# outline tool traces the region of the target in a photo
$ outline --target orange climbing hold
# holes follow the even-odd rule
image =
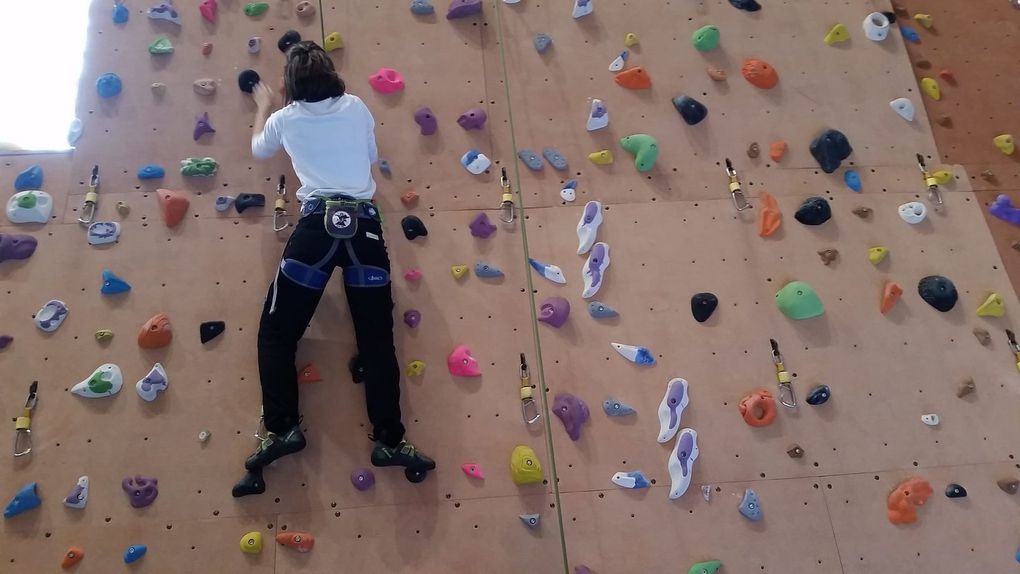
[[[942,68],[938,73],[939,77],[948,83],[954,85],[956,84],[956,80],[954,75],[951,70],[947,68]]]
[[[188,209],[190,202],[187,196],[180,192],[166,189],[157,189],[157,196],[162,216],[167,227],[172,228],[179,224],[183,219]]]
[[[918,477],[911,477],[899,484],[889,495],[887,501],[887,517],[892,524],[911,524],[917,521],[916,506],[922,506],[933,492],[933,490],[928,481]]]
[[[635,67],[621,72],[615,76],[615,82],[619,85],[629,89],[648,89],[652,85],[650,76],[643,67]]]
[[[85,554],[83,549],[76,546],[72,546],[66,551],[60,566],[64,569],[70,568],[77,564],[83,559]]]
[[[138,335],[138,345],[143,348],[150,349],[154,349],[164,347],[170,344],[173,335],[169,319],[165,314],[159,313],[148,320],[142,327]]]
[[[788,146],[786,142],[782,140],[778,140],[771,143],[769,149],[769,154],[771,159],[776,162],[779,162],[785,154]]]
[[[768,237],[778,230],[781,225],[782,217],[777,201],[772,195],[766,192],[762,192],[761,197],[761,207],[758,218],[759,234],[762,237]]]
[[[896,282],[887,281],[884,285],[880,308],[881,313],[885,314],[892,309],[903,293],[902,289]]]
[[[415,191],[411,190],[404,193],[400,198],[401,202],[408,208],[412,208],[416,204],[419,199],[419,195]]]
[[[313,364],[309,364],[299,370],[298,379],[298,383],[306,383],[319,382],[323,380],[322,376]]]
[[[303,553],[308,552],[314,547],[315,539],[312,534],[301,532],[284,532],[276,535],[275,539],[278,543]]]
[[[744,61],[741,71],[745,79],[753,85],[761,89],[770,89],[775,87],[779,81],[778,73],[771,65],[762,60],[752,58]]]
[[[773,423],[777,415],[777,409],[775,401],[772,394],[767,389],[761,388],[743,398],[739,403],[738,407],[742,416],[747,424],[754,427],[764,427]]]

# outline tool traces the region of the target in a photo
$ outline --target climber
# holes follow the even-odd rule
[[[299,424],[298,383],[295,362],[296,346],[310,322],[334,268],[341,267],[359,354],[351,363],[365,383],[368,416],[373,427],[370,438],[377,442],[370,456],[375,466],[401,466],[421,474],[436,467],[434,462],[405,440],[400,408],[400,370],[394,348],[390,262],[384,241],[379,210],[372,200],[376,187],[370,168],[378,159],[373,116],[361,99],[345,91],[345,85],[325,51],[312,41],[301,41],[287,49],[283,86],[284,107],[270,114],[275,94],[263,83],[255,85],[252,96],[257,106],[252,139],[252,154],[257,159],[266,159],[285,148],[302,185],[295,195],[301,203],[301,218],[290,237],[264,303],[258,336],[258,356],[266,431],[257,449],[244,463],[249,474],[234,488],[234,496],[263,493],[265,487],[260,470],[279,458],[301,451],[307,445]]]

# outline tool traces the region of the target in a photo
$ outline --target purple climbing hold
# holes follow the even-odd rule
[[[139,475],[134,477],[127,477],[122,480],[122,489],[128,494],[131,506],[135,508],[140,508],[148,506],[155,500],[158,495],[158,480],[155,478],[144,477]]]
[[[359,491],[364,491],[369,489],[374,485],[375,481],[374,473],[368,469],[359,469],[351,472],[351,481],[354,487]]]
[[[212,126],[210,122],[208,112],[204,112],[200,117],[196,118],[196,123],[193,132],[193,138],[196,142],[202,135],[209,134],[217,132]]]
[[[461,114],[459,118],[457,118],[457,124],[461,127],[467,130],[480,130],[485,124],[485,120],[489,119],[489,117],[482,108],[475,107]]]
[[[434,114],[429,107],[421,107],[416,110],[414,115],[415,121],[420,127],[421,131],[421,135],[429,136],[434,134],[437,130],[438,124]]]
[[[554,413],[561,421],[564,425],[569,437],[574,441],[579,440],[581,427],[590,417],[589,409],[582,399],[569,393],[563,393],[555,395],[553,407]]]
[[[1020,208],[1014,207],[1012,199],[1005,195],[998,195],[993,203],[989,208],[989,213],[998,218],[1015,225],[1020,225]]]
[[[497,230],[497,228],[490,220],[486,213],[481,212],[472,220],[469,226],[472,236],[483,239],[487,239],[493,235]]]
[[[8,335],[0,335],[0,350],[4,349],[12,343],[14,339]]]
[[[574,568],[574,574],[594,574],[589,567],[583,565],[579,565]]]
[[[609,248],[608,244],[601,242],[597,242],[593,247],[586,263],[582,268],[585,284],[585,288],[581,296],[586,299],[593,297],[599,290],[603,282],[605,272],[610,263]]]
[[[404,323],[411,328],[416,328],[420,323],[422,317],[420,311],[412,309],[405,312],[403,316]]]
[[[9,260],[21,260],[28,259],[35,252],[37,245],[37,240],[33,237],[29,235],[19,234],[4,234],[0,233],[0,263]]]
[[[565,323],[569,316],[570,310],[570,305],[567,299],[560,297],[551,297],[543,301],[540,306],[538,320],[548,324],[556,328],[560,328]]]
[[[449,20],[463,18],[473,15],[482,13],[482,0],[451,0],[446,17]]]

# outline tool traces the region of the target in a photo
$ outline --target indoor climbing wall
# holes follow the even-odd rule
[[[1004,337],[1011,318],[976,317],[975,310],[993,291],[1014,311],[1019,304],[984,224],[974,170],[940,163],[980,161],[949,153],[935,137],[897,24],[884,42],[868,41],[859,24],[870,12],[892,10],[886,1],[770,2],[759,12],[738,11],[730,2],[592,2],[593,13],[572,18],[573,0],[484,1],[482,14],[448,20],[444,1],[429,15],[413,15],[406,2],[323,1],[301,17],[297,0],[270,0],[267,13],[249,17],[241,0],[219,0],[215,24],[179,1],[182,26],[146,17],[151,4],[127,0],[128,22],[114,25],[108,1],[94,2],[79,104],[84,133],[72,155],[6,157],[0,173],[6,203],[18,172],[39,163],[55,208],[47,224],[0,224],[0,233],[30,233],[40,244],[30,260],[0,262],[0,333],[15,339],[1,353],[0,412],[19,415],[30,383],[38,382],[32,453],[0,467],[0,495],[36,481],[43,505],[0,523],[0,566],[51,572],[72,544],[86,550],[78,572],[113,572],[129,544],[149,546],[138,568],[151,572],[517,572],[685,572],[693,563],[719,559],[725,572],[1009,572],[1018,541],[1015,502],[996,483],[1020,476],[1012,442],[1019,406],[1015,360]],[[408,484],[399,469],[377,469],[375,487],[359,493],[348,476],[369,463],[362,389],[352,383],[346,364],[355,348],[342,289],[334,280],[299,349],[298,367],[313,364],[324,379],[300,386],[308,449],[266,469],[267,493],[237,500],[229,494],[254,443],[260,398],[254,353],[259,310],[289,231],[273,232],[273,202],[279,175],[298,187],[285,155],[255,163],[248,148],[254,106],[235,79],[248,68],[276,88],[283,58],[275,43],[287,29],[319,41],[335,31],[344,46],[330,53],[348,85],[375,113],[380,151],[391,173],[375,172],[394,272],[397,345],[400,362],[425,361],[425,374],[403,379],[408,436],[440,465],[422,484]],[[699,453],[687,493],[673,501],[667,460],[677,439],[660,442],[659,404],[673,378],[688,380],[689,398],[680,426],[697,430]],[[759,386],[778,394],[769,338],[778,342],[800,404],[763,429],[746,425],[736,405]],[[598,294],[585,300],[576,226],[589,200],[603,203],[598,240],[610,245],[611,261]],[[895,526],[886,519],[886,496],[911,475],[928,479],[934,491],[913,525]],[[896,211],[906,201],[930,202],[913,157],[920,153],[932,168],[956,173],[941,188],[945,206],[918,225],[905,224]],[[101,168],[97,219],[121,223],[118,243],[91,247],[79,222],[93,164]],[[776,310],[775,292],[794,279],[815,287],[826,314],[795,322]],[[114,398],[84,399],[68,389],[107,361],[122,367],[125,386]],[[807,146],[828,127],[845,133],[854,151],[832,175],[822,172]],[[954,280],[960,301],[941,314],[918,296],[917,281],[932,274]],[[507,466],[516,444],[534,448],[547,481],[518,487]],[[554,397],[567,392],[585,401],[591,414],[574,441],[554,413]],[[161,311],[171,318],[174,341],[162,350],[139,349],[135,335],[146,320]],[[642,133],[656,137],[661,154],[652,169],[640,173],[619,138]],[[521,420],[519,354],[528,359],[543,419],[532,426]],[[635,34],[624,68],[644,68],[652,88],[630,91],[606,67],[623,51],[625,34]],[[135,474],[159,478],[159,496],[148,508],[131,508],[120,481]],[[168,230],[160,213],[156,188],[179,190],[191,201],[184,221]],[[170,388],[151,403],[140,400],[133,386],[157,361],[166,367]],[[762,91],[740,77],[745,58],[760,58],[778,70],[779,85]],[[522,218],[509,226],[498,220],[500,167],[512,179]],[[66,322],[52,335],[35,328],[32,315],[51,298],[70,308]],[[465,343],[481,365],[481,378],[451,377],[445,359]],[[801,225],[793,213],[811,195],[827,200],[833,217],[821,226]],[[776,197],[783,224],[771,237],[758,237],[763,190]],[[382,67],[399,70],[407,86],[393,95],[374,92],[366,80]],[[264,193],[267,207],[217,212],[217,196]],[[566,298],[572,312],[560,328],[534,318],[550,297]],[[181,177],[180,159],[208,156],[220,162],[214,178]],[[315,550],[302,555],[272,542],[283,531],[315,534]],[[670,101],[683,94],[707,106],[708,116],[688,126]],[[60,503],[80,475],[90,476],[89,504],[81,511]],[[731,159],[752,209],[736,212],[723,163]],[[692,318],[691,296],[713,292],[719,305],[703,324]],[[625,360],[610,343],[646,347],[657,364],[643,367]],[[615,472],[643,471],[651,488],[627,491],[609,481]],[[131,283],[131,292],[110,297],[99,293],[103,268]],[[97,97],[95,79],[108,71],[120,76],[124,90],[112,99]],[[473,148],[494,161],[487,173],[472,176],[458,161]],[[752,523],[737,511],[747,487],[756,492],[764,519]],[[691,35],[708,24],[722,32],[718,48],[698,51]],[[903,285],[903,298],[884,316],[878,307],[886,280]],[[399,222],[408,213],[424,220],[429,237],[405,240]],[[596,97],[611,117],[607,128],[590,132],[584,126]],[[462,130],[456,118],[477,106],[489,115],[482,130]],[[413,116],[424,105],[439,119],[435,135],[421,135]],[[561,268],[567,284],[551,283],[527,264],[528,258]],[[253,530],[266,537],[262,554],[241,554],[237,541]],[[497,226],[490,239],[473,237],[469,225],[483,210]],[[203,345],[197,331],[205,321],[225,321],[225,333]],[[903,96],[918,109],[914,122],[904,122],[888,105]],[[610,397],[636,409],[634,416],[608,417],[601,407]],[[836,23],[845,24],[850,40],[829,46],[821,40]],[[167,168],[163,179],[139,180],[137,170],[150,162]],[[832,398],[818,407],[806,403],[809,390],[828,384]],[[615,319],[590,317],[587,304],[596,300],[620,313]],[[194,119],[207,112],[215,133],[193,138]],[[151,56],[146,47],[166,36],[175,52]],[[478,278],[477,262],[502,269],[502,279]],[[564,171],[541,159],[548,147],[567,159]],[[530,150],[545,164],[539,172],[516,159]],[[587,155],[609,149],[614,163],[596,166]],[[848,167],[860,175],[860,194],[844,183]],[[967,488],[966,499],[945,497],[950,482]],[[409,309],[422,312],[416,329],[400,321]],[[484,469],[484,481],[460,471],[467,462]],[[886,246],[885,260],[870,264],[868,249]],[[541,526],[530,530],[518,516],[539,513]],[[769,158],[773,141],[789,145],[779,161]],[[210,79],[216,92],[202,96],[192,84]],[[534,41],[540,32],[552,40],[541,55]],[[937,34],[916,24],[923,46]],[[451,275],[454,264],[472,268],[462,280]],[[576,179],[576,202],[560,195]],[[708,67],[727,72],[724,82],[709,78]],[[111,342],[96,342],[99,329],[114,331]],[[987,329],[991,340],[982,346],[973,329]],[[827,265],[817,252],[839,251]],[[968,379],[976,390],[957,397]]]

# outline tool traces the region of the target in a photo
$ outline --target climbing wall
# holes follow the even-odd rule
[[[726,572],[1009,572],[1018,540],[1015,501],[995,487],[998,479],[1020,476],[1013,446],[1019,402],[1016,368],[1002,331],[1011,318],[978,318],[973,310],[994,290],[1014,314],[1019,305],[984,225],[972,171],[959,166],[944,189],[945,209],[917,227],[899,220],[897,205],[927,197],[912,157],[921,152],[935,168],[940,160],[899,31],[882,44],[867,41],[858,24],[870,11],[891,9],[887,2],[771,2],[752,15],[722,2],[597,2],[594,14],[574,21],[570,2],[485,2],[484,16],[448,21],[441,1],[434,16],[412,16],[404,2],[321,1],[313,18],[297,18],[295,0],[272,0],[267,14],[249,19],[240,0],[220,0],[218,24],[205,22],[194,5],[180,6],[183,27],[146,19],[147,4],[129,0],[130,22],[113,26],[108,2],[94,2],[79,107],[85,133],[72,155],[4,158],[0,171],[7,199],[15,174],[37,162],[56,204],[49,224],[16,226],[0,220],[0,233],[25,232],[40,240],[33,259],[0,264],[0,331],[16,340],[0,354],[0,412],[18,415],[30,382],[39,381],[40,402],[33,416],[34,453],[0,466],[0,494],[37,480],[44,505],[0,524],[0,570],[52,571],[70,544],[86,549],[80,572],[113,572],[128,544],[148,544],[149,553],[138,566],[148,572],[561,572],[583,564],[600,573],[685,571],[694,562],[719,558]],[[403,380],[405,421],[411,439],[436,458],[440,468],[419,486],[407,483],[398,469],[379,470],[375,489],[358,493],[347,477],[369,461],[362,390],[351,382],[345,363],[355,350],[343,290],[331,284],[299,350],[299,367],[312,362],[325,378],[300,390],[309,449],[266,470],[267,493],[237,500],[229,492],[253,443],[260,399],[254,354],[259,309],[288,233],[273,233],[271,204],[279,174],[298,185],[285,156],[255,163],[248,150],[253,104],[236,89],[237,72],[254,67],[274,87],[283,61],[275,40],[289,28],[312,40],[339,31],[346,47],[331,53],[351,92],[363,97],[376,117],[380,152],[393,174],[376,174],[395,277],[398,356],[427,362],[425,375]],[[690,491],[678,501],[669,501],[668,444],[657,444],[659,403],[672,377],[688,379],[691,399],[682,423],[698,431],[700,451]],[[611,245],[612,265],[597,298],[621,312],[617,319],[597,320],[586,314],[575,229],[584,201],[604,202],[600,240]],[[757,386],[776,390],[768,339],[778,340],[802,404],[762,430],[745,425],[735,405]],[[847,133],[864,192],[856,195],[843,184],[843,169],[824,175],[806,147],[826,127]],[[915,526],[892,526],[885,518],[885,496],[912,474],[928,478],[935,490]],[[90,248],[77,221],[93,164],[102,170],[99,218],[122,222],[118,244]],[[496,221],[499,168],[508,167],[524,217],[486,240],[472,238],[467,225],[481,209]],[[775,290],[794,278],[815,286],[827,308],[823,317],[794,323],[777,312]],[[122,366],[126,388],[114,398],[85,400],[66,391],[105,361]],[[627,64],[647,68],[654,87],[641,93],[618,87],[607,69],[629,31],[641,37]],[[937,313],[916,295],[916,281],[934,273],[954,279],[961,299],[950,313]],[[514,486],[506,469],[510,452],[519,443],[535,448],[548,480],[543,485]],[[589,405],[592,418],[573,442],[549,410],[557,393],[574,393]],[[654,170],[639,174],[616,140],[632,133],[652,133],[663,151]],[[545,417],[530,427],[520,420],[518,354],[528,357]],[[157,311],[169,314],[176,338],[165,350],[145,351],[134,342],[138,328]],[[151,507],[131,509],[119,481],[135,473],[159,477],[160,495]],[[162,224],[154,189],[184,190],[191,201],[187,219],[172,231]],[[569,161],[569,170],[532,172],[514,158],[519,149],[557,148]],[[777,196],[785,221],[776,236],[758,238],[755,216],[763,189]],[[745,57],[764,58],[780,72],[779,87],[761,92],[739,77]],[[133,386],[157,360],[169,371],[170,389],[151,404],[136,397]],[[820,227],[804,227],[792,218],[801,201],[816,194],[830,201],[834,219]],[[448,352],[464,342],[483,367],[481,379],[453,378],[444,367]],[[52,336],[36,330],[31,315],[51,297],[72,309],[66,323]],[[551,295],[568,298],[573,314],[560,330],[534,320],[534,307]],[[730,201],[722,161],[732,158],[754,209],[738,214]],[[375,94],[366,79],[381,66],[398,69],[408,86],[399,94]],[[217,213],[216,196],[266,193],[269,208]],[[685,93],[709,107],[708,120],[686,126],[669,101]],[[314,551],[300,555],[272,543],[273,534],[306,530],[318,537]],[[206,156],[221,162],[213,179],[181,178],[178,160]],[[703,290],[717,294],[721,305],[705,324],[691,318],[689,296]],[[452,278],[450,265],[481,262],[501,267],[504,279]],[[91,500],[82,512],[59,503],[82,473],[91,476]],[[619,357],[610,342],[646,346],[659,364],[640,368]],[[719,49],[701,54],[691,47],[690,35],[707,23],[723,31]],[[94,78],[106,71],[121,75],[125,91],[110,101],[95,97]],[[621,490],[608,480],[617,471],[642,470],[654,484],[647,490]],[[610,128],[590,134],[583,128],[591,97],[606,102]],[[736,512],[745,487],[757,491],[766,519],[752,524]],[[494,159],[488,174],[472,177],[457,162],[472,147]],[[103,267],[131,282],[131,293],[107,298],[98,292]],[[883,280],[903,284],[904,298],[886,317],[877,311]],[[568,284],[554,285],[530,271],[527,256],[562,267]],[[407,242],[398,223],[410,211],[427,223],[429,238]],[[435,137],[419,136],[412,113],[430,105],[441,125]],[[238,552],[238,539],[252,529],[264,533],[267,548],[257,557]],[[484,130],[463,131],[454,120],[475,105],[489,113]],[[920,112],[910,125],[891,112],[888,101],[908,96]],[[636,408],[637,416],[611,420],[600,407],[611,396]],[[820,39],[837,21],[848,25],[851,41],[829,48]],[[207,110],[217,133],[192,141],[193,118]],[[812,386],[830,385],[834,398],[818,408],[802,402]],[[226,333],[201,346],[198,324],[225,320]],[[136,170],[150,161],[168,168],[163,181],[139,181]],[[174,55],[150,56],[145,47],[161,34],[172,40]],[[613,150],[614,164],[595,167],[585,157],[600,148]],[[202,77],[219,83],[214,96],[198,96],[190,85]],[[888,260],[873,268],[865,253],[876,244],[890,248]],[[577,202],[565,205],[558,192],[571,177],[578,181]],[[790,149],[778,164],[768,158],[769,142],[787,140]],[[409,308],[422,311],[422,324],[412,331],[398,320]],[[941,492],[951,481],[967,488],[968,498],[949,500]],[[531,42],[538,31],[552,36],[553,46],[540,56]],[[458,467],[475,462],[487,472],[484,482],[466,477]],[[517,518],[541,512],[541,528],[529,531]],[[970,377],[978,391],[957,399],[957,387]],[[727,70],[727,82],[709,80],[707,65]],[[817,250],[838,249],[834,263],[822,265]],[[94,341],[97,328],[116,332],[108,345]],[[992,344],[983,347],[970,332],[987,328]],[[398,199],[411,189],[421,197],[410,209]],[[264,40],[259,55],[246,52],[253,35]],[[424,273],[417,285],[402,278],[412,267]],[[939,413],[940,427],[920,423],[925,413]],[[805,449],[801,460],[785,455],[792,443]],[[757,160],[745,154],[752,141],[763,149]],[[857,206],[874,210],[866,220],[850,213]]]

